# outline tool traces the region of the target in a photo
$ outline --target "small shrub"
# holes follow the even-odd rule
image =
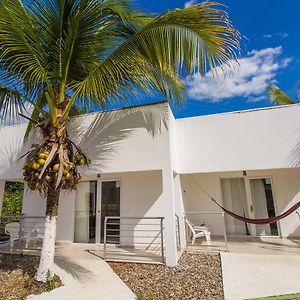
[[[45,290],[48,292],[53,291],[51,290],[55,289],[55,277],[50,275],[50,273],[48,273],[47,278],[48,276],[48,280],[47,281]]]
[[[25,279],[24,284],[25,285],[23,285],[25,289],[29,289],[31,285],[32,281],[32,279],[33,278],[29,277]]]

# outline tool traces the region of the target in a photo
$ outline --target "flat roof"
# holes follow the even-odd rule
[[[228,112],[224,112],[212,114],[202,115],[192,116],[184,117],[176,119],[177,120],[182,120],[194,118],[208,117],[213,116],[227,115],[234,114],[239,114],[256,112],[261,111],[269,110],[282,109],[294,107],[299,107],[300,105],[300,103],[294,103],[296,104],[282,105],[277,105],[259,108],[248,109],[235,111]]]
[[[294,103],[296,104],[282,105],[275,105],[266,107],[249,109],[234,111],[228,112],[224,112],[212,114],[202,115],[190,116],[178,118],[175,120],[183,120],[195,118],[201,118],[213,116],[218,116],[234,114],[250,113],[260,111],[279,109],[281,109],[293,107],[299,107],[300,103]],[[168,104],[170,103],[166,100],[162,100],[164,101],[160,101],[148,103],[142,103],[142,104],[126,106],[118,108],[112,109],[103,110],[99,111],[91,112],[84,114],[78,115],[71,118],[73,118],[82,117],[94,114],[98,114],[108,112],[118,111],[128,109],[139,107],[149,106],[161,104]],[[17,126],[23,126],[28,123],[26,122],[23,123],[0,126],[0,128],[14,127]],[[172,113],[174,116],[173,112]]]

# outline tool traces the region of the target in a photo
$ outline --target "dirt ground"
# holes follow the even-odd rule
[[[139,300],[175,300],[193,299],[218,300],[224,298],[223,291],[221,263],[219,255],[193,254],[184,253],[181,258],[178,267],[174,268],[170,268],[163,265],[145,264],[121,263],[109,263],[112,268],[137,296]]]
[[[59,278],[55,275],[54,279],[45,284],[38,282],[33,279],[39,263],[39,258],[35,256],[20,255],[4,254],[0,254],[0,299],[11,300],[18,300],[25,299],[28,295],[35,294],[40,294],[45,291],[49,291],[62,285]]]

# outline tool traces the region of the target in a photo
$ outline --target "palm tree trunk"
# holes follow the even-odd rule
[[[45,223],[43,243],[41,252],[41,256],[39,266],[35,278],[37,281],[46,282],[54,276],[53,269],[55,248],[56,230],[58,211],[58,207],[60,192],[59,188],[56,189],[55,185],[55,181],[53,181],[49,188],[47,196],[46,213],[46,218]]]

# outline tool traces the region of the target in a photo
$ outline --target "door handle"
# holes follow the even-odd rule
[[[254,208],[253,205],[250,205],[250,212],[253,213],[254,212]]]

